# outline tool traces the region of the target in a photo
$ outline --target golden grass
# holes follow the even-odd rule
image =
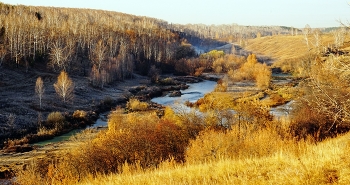
[[[296,59],[303,57],[309,53],[307,46],[304,39],[304,35],[291,36],[281,35],[274,35],[276,36],[271,36],[258,38],[249,40],[247,45],[245,49],[252,51],[259,54],[271,57],[277,62],[280,62],[285,60]],[[325,46],[332,45],[334,42],[334,37],[330,34],[323,34],[322,37],[322,45]],[[310,42],[310,48],[311,48],[310,52],[315,52],[315,49]],[[313,36],[309,34],[309,41],[313,43]]]
[[[102,175],[95,178],[89,177],[79,184],[83,185],[102,184],[106,185],[123,184],[192,184],[196,185],[223,184],[333,184],[350,184],[350,160],[349,145],[350,133],[337,138],[327,140],[317,144],[318,145],[306,142],[291,143],[283,147],[278,151],[266,157],[247,157],[239,159],[222,158],[215,162],[206,162],[202,163],[178,165],[168,162],[161,165],[158,169],[125,173],[117,175]]]

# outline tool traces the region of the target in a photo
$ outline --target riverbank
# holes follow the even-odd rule
[[[85,127],[92,124],[98,117],[100,113],[110,111],[117,106],[125,106],[126,102],[131,98],[136,98],[143,101],[147,101],[154,97],[161,96],[168,92],[178,92],[179,90],[188,88],[187,83],[199,82],[202,78],[190,77],[172,77],[168,78],[164,77],[158,84],[152,84],[147,77],[134,74],[132,79],[128,79],[123,81],[105,85],[103,89],[95,88],[91,86],[87,77],[75,76],[70,76],[75,83],[74,99],[70,102],[64,103],[58,99],[53,86],[57,77],[55,74],[36,71],[28,71],[27,73],[5,69],[2,69],[0,76],[2,77],[0,87],[1,94],[0,105],[0,148],[11,145],[10,152],[14,151],[23,152],[31,149],[26,147],[20,148],[15,146],[36,142],[52,138],[54,136],[63,134],[69,132],[74,129]],[[64,116],[66,121],[65,128],[52,134],[38,136],[37,133],[41,125],[43,125],[48,116],[51,112],[60,112]],[[44,80],[45,93],[42,100],[42,108],[39,107],[39,102],[35,94],[34,88],[36,79],[40,76]],[[86,112],[84,120],[74,118],[74,112],[78,110]],[[157,109],[157,105],[153,104]]]
[[[115,99],[110,98],[108,102],[110,108],[106,109],[107,106],[95,107],[95,115],[99,115],[103,111],[108,111],[117,106],[125,107],[125,104],[130,97],[135,98],[150,102],[149,99],[159,96],[164,96],[175,91],[180,91],[188,88],[187,83],[196,83],[201,82],[205,79],[215,79],[213,76],[209,77],[192,77],[188,76],[184,77],[166,76],[161,78],[158,84],[152,84],[145,78],[141,76],[136,76],[136,78],[132,80],[126,80],[126,81],[116,85],[118,89],[123,89],[123,93],[118,92],[120,96],[116,96],[117,93],[113,96]],[[12,175],[11,173],[16,169],[25,167],[23,166],[34,159],[50,157],[55,156],[57,152],[68,149],[73,146],[76,146],[79,142],[83,142],[88,138],[92,138],[102,128],[98,128],[92,128],[83,131],[83,138],[73,136],[73,140],[69,140],[62,142],[58,142],[42,146],[31,145],[29,150],[25,150],[20,152],[13,151],[9,153],[4,150],[0,150],[0,179]],[[150,103],[152,109],[159,109],[163,107],[156,103]],[[124,101],[116,101],[115,98],[124,98]],[[110,91],[111,87],[105,90]]]

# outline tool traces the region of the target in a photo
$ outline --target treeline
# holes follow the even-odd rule
[[[180,58],[185,56],[176,55],[177,48],[181,47],[181,39],[177,33],[165,28],[167,23],[161,20],[146,17],[142,17],[109,11],[65,8],[22,6],[23,5],[14,6],[0,3],[0,64],[20,68],[30,69],[40,62],[47,62],[47,67],[54,71],[65,70],[76,74],[85,75],[91,75],[91,80],[97,84],[117,79],[117,80],[130,77],[135,69],[142,74],[147,74],[149,68],[153,65],[166,70],[172,66],[176,57]]]
[[[290,34],[302,32],[299,30],[294,28],[278,26],[246,26],[235,24],[214,25],[194,24],[181,25],[179,24],[171,24],[169,29],[175,30],[181,32],[188,38],[186,39],[197,42],[199,40],[195,38],[207,39],[211,39],[220,41],[225,42],[236,42],[241,43],[246,40],[262,36],[268,36],[282,34]]]

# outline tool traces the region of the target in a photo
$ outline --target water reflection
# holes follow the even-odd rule
[[[197,83],[189,84],[189,88],[185,90],[181,90],[182,95],[179,97],[169,97],[168,95],[163,97],[157,97],[152,99],[153,102],[167,106],[177,106],[186,102],[187,101],[191,102],[195,102],[206,94],[212,92],[214,89],[217,83],[213,81],[205,81]]]

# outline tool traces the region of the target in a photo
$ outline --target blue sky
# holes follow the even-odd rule
[[[101,9],[146,16],[162,19],[171,23],[176,23],[185,24],[189,23],[218,24],[227,24],[236,23],[242,25],[267,26],[270,25],[291,26],[301,28],[308,24],[312,27],[331,27],[340,25],[339,21],[346,23],[350,22],[350,1],[342,0],[0,0],[2,2],[15,5],[18,4],[40,6],[48,6],[67,7],[82,8]]]

